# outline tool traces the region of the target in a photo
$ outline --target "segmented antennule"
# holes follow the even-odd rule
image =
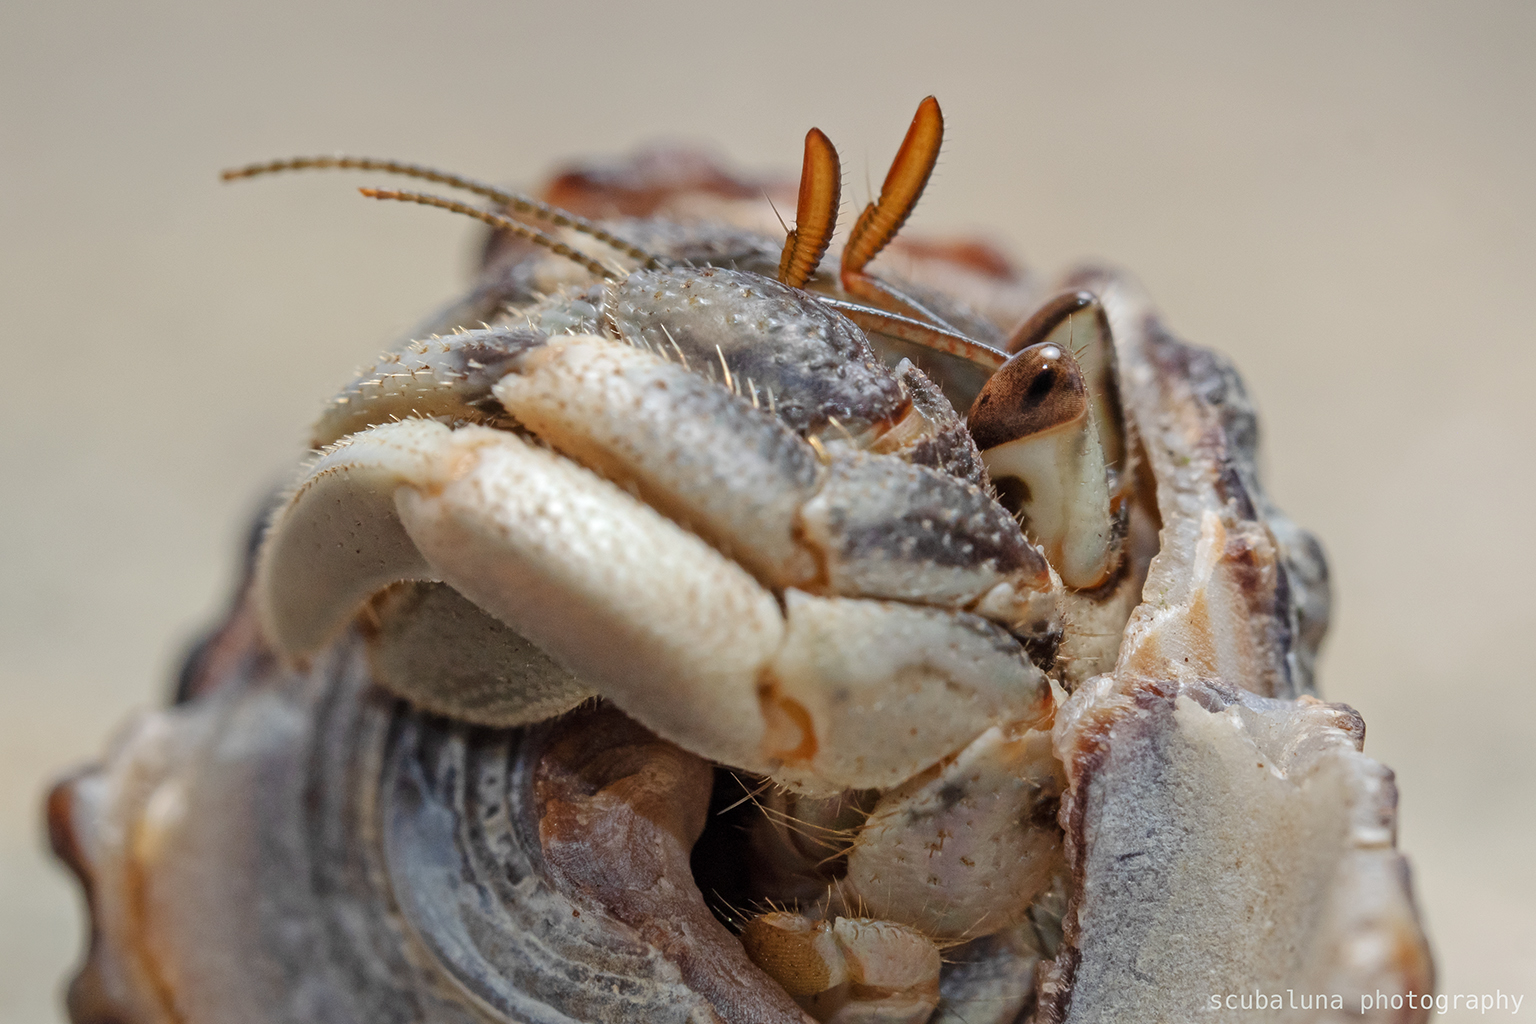
[[[527,196],[503,190],[466,177],[419,165],[384,159],[335,155],[271,160],[221,172],[221,180],[230,181],[289,171],[324,169],[352,169],[384,172],[440,183],[484,197],[520,214],[582,233],[652,268],[665,266],[663,259],[614,235],[582,217]]]
[[[371,198],[415,203],[447,210],[475,218],[495,228],[507,231],[541,246],[580,265],[592,273],[610,280],[619,280],[621,275],[597,261],[534,228],[506,217],[453,200],[422,193],[362,188],[360,193]]]
[[[919,199],[935,166],[943,135],[943,119],[936,100],[930,96],[922,102],[886,177],[878,200],[867,205],[856,222],[845,246],[841,264],[840,283],[845,292],[864,301],[883,305],[937,325],[953,334],[953,327],[938,314],[907,294],[865,272],[864,267],[881,251],[903,226]]]
[[[796,215],[796,226],[787,233],[777,279],[790,287],[802,288],[817,269],[835,230],[840,205],[841,171],[837,152],[828,138],[820,129],[812,128],[806,136]]]
[[[922,101],[884,181],[878,201],[868,204],[855,223],[843,252],[841,268],[844,288],[852,292],[849,283],[886,245],[902,227],[921,196],[936,163],[943,136],[943,118],[935,97],[929,96]]]

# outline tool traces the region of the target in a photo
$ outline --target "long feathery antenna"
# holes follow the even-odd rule
[[[592,273],[610,280],[618,280],[619,274],[597,261],[536,229],[504,216],[480,209],[458,201],[422,193],[366,188],[360,188],[361,194],[371,198],[415,203],[447,210],[469,216],[496,228],[507,231],[541,246],[580,265]]]
[[[230,181],[289,171],[320,169],[352,169],[385,172],[439,183],[487,198],[523,215],[577,231],[653,268],[663,266],[661,258],[615,236],[582,217],[524,195],[500,189],[466,177],[419,165],[384,159],[336,155],[271,160],[221,172],[221,180]]]

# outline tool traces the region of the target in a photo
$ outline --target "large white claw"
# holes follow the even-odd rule
[[[766,677],[765,707],[777,710],[784,720],[803,724],[803,743],[774,778],[802,792],[830,794],[846,788],[886,788],[898,784],[959,749],[988,727],[1006,723],[1036,724],[1048,720],[1055,706],[1044,676],[1003,629],[977,616],[895,602],[816,597],[791,590],[786,593],[787,630],[784,644]]]
[[[315,653],[350,621],[365,601],[378,590],[399,580],[437,578],[399,522],[393,495],[402,484],[433,480],[450,431],[433,421],[415,420],[383,426],[350,437],[320,457],[274,520],[258,561],[256,595],[266,632],[283,654],[293,657]]]
[[[774,597],[741,568],[628,494],[569,461],[502,431],[472,426],[453,431],[434,421],[409,421],[364,431],[322,458],[275,521],[263,551],[257,585],[264,622],[278,649],[291,657],[312,653],[351,620],[371,594],[401,579],[441,579],[520,633],[654,731],[702,755],[765,773],[772,765],[762,752],[765,728],[758,696],[759,675],[780,645],[784,624]]]
[[[781,642],[784,624],[774,597],[739,566],[619,488],[566,459],[500,431],[466,427],[451,434],[453,477],[436,486],[403,488],[396,499],[405,528],[443,580],[540,647],[658,734],[700,755],[762,772],[769,768],[762,755],[764,721],[758,698],[759,675]]]

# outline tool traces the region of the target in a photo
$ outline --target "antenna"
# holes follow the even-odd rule
[[[371,198],[416,203],[466,215],[499,229],[508,231],[581,265],[590,272],[610,280],[617,280],[619,275],[599,262],[536,229],[504,216],[480,209],[458,201],[422,193],[366,188],[360,188],[361,194]]]
[[[385,172],[434,182],[482,196],[526,216],[580,232],[652,268],[664,266],[661,258],[617,237],[582,217],[519,193],[505,191],[466,177],[419,165],[385,159],[334,155],[271,160],[221,172],[221,180],[230,181],[289,171],[324,169],[352,169]]]

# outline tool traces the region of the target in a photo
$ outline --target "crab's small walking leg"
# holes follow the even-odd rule
[[[311,431],[311,448],[322,449],[350,434],[384,423],[419,417],[436,417],[450,423],[459,421],[490,426],[505,426],[506,416],[490,390],[509,371],[513,362],[548,340],[543,332],[534,329],[508,327],[465,331],[416,341],[379,357],[330,401]]]
[[[361,619],[373,678],[379,684],[429,712],[498,728],[514,727],[554,717],[596,696],[596,692],[532,643],[445,584],[416,582],[397,585],[374,597]]]
[[[1055,817],[1066,780],[1052,750],[1049,723],[1034,728],[1020,723],[989,729],[937,769],[882,795],[848,854],[847,873],[838,890],[843,902],[873,916],[909,922],[929,935],[961,940],[992,933],[1025,920],[1034,903],[1066,868]]]
[[[771,912],[751,920],[740,937],[749,957],[787,990],[797,1003],[822,1024],[921,1024],[930,1018],[939,1001],[940,953],[932,941],[914,928],[884,920],[840,917],[831,922],[814,920],[795,913]]]

